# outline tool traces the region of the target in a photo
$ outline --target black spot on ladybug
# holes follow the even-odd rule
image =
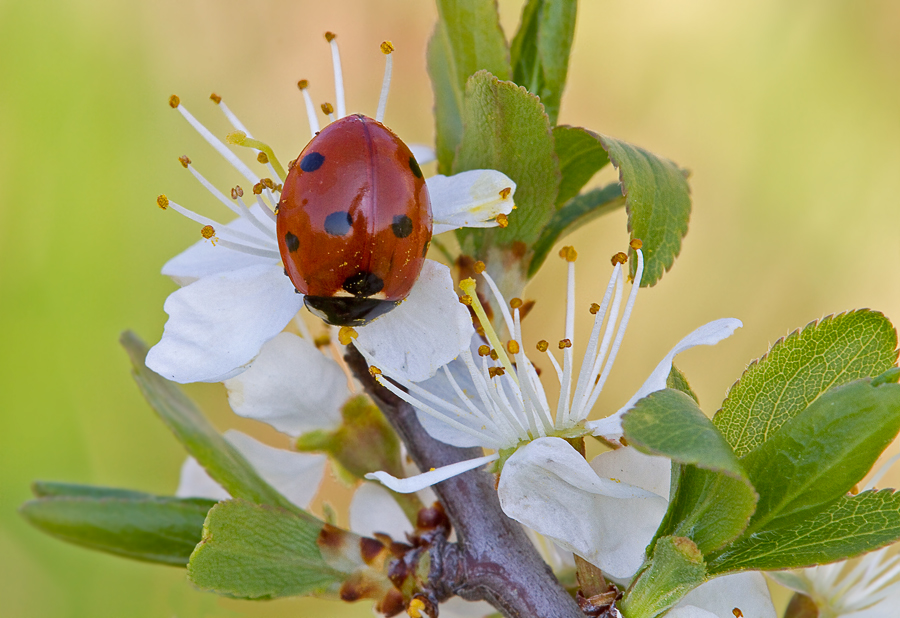
[[[413,224],[411,219],[406,215],[398,215],[393,218],[393,222],[391,225],[392,231],[397,238],[405,238],[411,234],[413,230]]]
[[[289,277],[289,274],[286,268],[283,268],[283,273],[284,275]]]
[[[341,288],[355,296],[366,297],[376,294],[382,290],[384,286],[383,280],[375,274],[367,272],[361,271],[345,280]]]
[[[327,233],[334,236],[344,236],[351,230],[352,220],[350,213],[346,211],[337,211],[326,216],[324,223],[324,228]]]
[[[300,245],[299,238],[291,232],[287,232],[285,235],[285,244],[289,251],[289,252],[294,253],[299,249]]]
[[[299,291],[301,290],[295,288],[294,290],[296,294],[301,294],[303,293]]]
[[[317,152],[311,152],[303,157],[300,163],[301,170],[304,172],[313,172],[319,169],[325,161],[325,157],[321,154]]]
[[[424,246],[422,254],[422,257],[425,257],[427,254],[430,246],[430,242],[429,242],[424,245]]]
[[[423,175],[419,165],[416,160],[414,156],[410,156],[409,161],[409,166],[414,175],[418,178],[422,178]]]

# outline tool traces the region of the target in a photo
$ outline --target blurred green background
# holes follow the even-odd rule
[[[386,120],[407,142],[431,142],[433,131],[423,51],[435,17],[434,6],[421,0],[368,0],[329,2],[165,0],[149,3],[88,0],[16,2],[0,1],[0,594],[0,615],[7,617],[136,616],[370,616],[368,605],[344,606],[305,600],[252,603],[220,600],[189,588],[182,570],[125,561],[66,545],[32,530],[16,513],[36,477],[172,493],[184,454],[140,398],[116,339],[128,327],[155,343],[165,319],[161,304],[175,285],[157,273],[163,262],[197,238],[196,225],[154,206],[159,192],[216,217],[224,215],[175,161],[183,153],[222,188],[236,182],[216,156],[165,103],[173,92],[218,135],[230,130],[207,97],[219,92],[255,135],[270,142],[285,162],[297,154],[309,137],[296,80],[308,78],[316,101],[333,100],[326,29],[340,34],[350,110],[375,113],[383,63],[377,44],[389,38],[398,50]],[[690,351],[679,360],[710,414],[746,363],[791,330],[830,313],[861,307],[875,307],[900,322],[900,7],[890,0],[588,1],[582,1],[569,82],[559,121],[588,127],[641,145],[691,168],[695,211],[682,256],[659,285],[641,293],[613,378],[599,404],[615,411],[677,339],[700,324],[725,315],[741,318],[746,327],[716,348]],[[579,294],[589,303],[609,274],[608,257],[626,246],[623,213],[599,221],[566,240],[579,250]],[[551,259],[527,292],[539,302],[526,324],[526,340],[562,336],[562,263]],[[251,427],[229,414],[220,385],[190,386],[219,427]],[[500,2],[504,26],[510,34],[518,22],[519,1]]]

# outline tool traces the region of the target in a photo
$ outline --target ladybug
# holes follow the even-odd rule
[[[392,131],[379,122],[363,115],[350,115],[333,122],[314,137],[293,163],[284,183],[277,211],[277,234],[280,253],[288,276],[310,311],[330,324],[338,326],[361,326],[393,309],[408,295],[422,268],[432,234],[432,214],[430,200],[422,172],[411,151]]]

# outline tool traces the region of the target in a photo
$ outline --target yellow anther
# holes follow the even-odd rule
[[[425,607],[425,603],[419,598],[413,598],[410,602],[407,608],[407,613],[410,618],[422,618]]]
[[[306,89],[307,88],[309,84],[308,80],[304,79],[302,79],[297,82],[298,89],[302,91]]]
[[[571,340],[567,339],[564,339],[560,340],[558,345],[560,350],[563,350],[567,348],[571,348],[572,344]]]
[[[263,187],[263,183],[259,182],[253,185],[252,192],[256,195],[261,195],[262,192],[264,187]]]
[[[201,236],[205,239],[212,239],[215,235],[215,229],[210,225],[205,225],[201,230]]]
[[[473,266],[473,270],[478,274],[480,274],[484,272],[486,268],[485,262],[481,261],[476,261]]]
[[[271,190],[275,190],[275,183],[269,178],[261,178],[260,181],[263,185],[265,187]]]
[[[641,239],[632,239],[629,244],[630,247],[635,250],[641,249],[643,244]]]
[[[191,160],[185,155],[181,155],[178,159],[182,166],[183,166],[186,170],[191,163]]]
[[[743,616],[744,616],[742,612],[739,608],[735,608],[732,610],[732,614],[736,617],[734,618],[743,618]]]
[[[490,358],[496,362],[499,358],[497,351],[492,349],[490,352]]]
[[[507,350],[509,353],[514,355],[519,353],[520,349],[519,343],[515,340],[511,340],[507,342]]]
[[[568,262],[572,262],[576,261],[577,257],[577,253],[573,246],[564,246],[559,252],[559,256],[564,259]]]
[[[243,190],[239,185],[234,187],[231,191],[232,197],[232,199],[236,199],[244,196],[244,192]]]
[[[334,113],[334,109],[332,105],[330,103],[326,102],[321,105],[322,112],[326,115],[330,115]]]
[[[510,300],[510,306],[512,309],[516,309],[522,307],[524,303],[523,302],[520,298],[516,297]]]
[[[501,199],[508,199],[512,191],[512,187],[506,187],[499,192]]]
[[[168,197],[164,194],[157,197],[157,204],[160,209],[165,210],[168,208],[169,202]]]
[[[325,36],[326,41],[330,43],[332,41],[336,38],[337,35],[333,32],[327,31],[324,36]]]
[[[262,151],[260,151],[257,155],[257,161],[262,164],[265,164],[269,162],[269,161],[268,157],[266,153]]]
[[[505,375],[505,369],[501,367],[491,367],[488,369],[489,373],[489,377],[492,378],[499,376]]]
[[[373,377],[377,376],[382,374],[382,371],[377,367],[373,365],[374,366],[370,366],[369,371],[370,375]]]
[[[461,295],[463,296],[459,297],[459,302],[467,306],[472,306],[472,301],[473,303],[472,297],[468,295]]]
[[[595,315],[599,312],[600,306],[600,305],[596,303],[592,303],[590,306],[590,313],[594,315]]]
[[[313,342],[316,348],[322,348],[331,344],[331,337],[327,334],[323,334],[315,337]]]
[[[380,48],[383,54],[388,55],[392,53],[395,49],[391,41],[385,41],[381,43]]]
[[[497,215],[495,219],[499,227],[503,228],[507,227],[509,223],[507,215],[501,213]]]
[[[612,265],[614,266],[618,264],[623,264],[627,262],[627,255],[623,252],[618,252],[612,256],[611,261]]]
[[[209,99],[215,103],[217,105],[221,103],[222,97],[214,92],[210,94]]]
[[[483,344],[479,346],[478,351],[479,356],[483,357],[488,356],[490,355],[491,351],[491,350],[490,346]]]
[[[536,347],[539,352],[546,352],[549,348],[549,343],[545,340],[541,340],[537,343]]]
[[[347,326],[342,326],[339,331],[338,336],[339,342],[343,345],[349,345],[352,340],[358,337],[357,331],[351,327]]]
[[[173,94],[174,95],[171,95],[168,102],[170,107],[174,109],[177,108],[180,104],[180,100],[178,96]]]

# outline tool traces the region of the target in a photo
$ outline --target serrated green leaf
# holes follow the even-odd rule
[[[889,370],[897,359],[897,334],[890,322],[881,314],[866,309],[824,318],[805,327],[776,342],[765,356],[750,365],[739,380],[730,390],[722,407],[714,417],[714,422],[727,438],[738,456],[742,457],[765,442],[783,425],[830,388],[859,378],[877,375]]]
[[[704,582],[708,578],[702,555],[695,544],[687,538],[669,536],[660,539],[657,543],[651,560],[648,566],[638,574],[621,603],[622,614],[630,618],[655,618],[673,606],[689,592]]]
[[[347,576],[326,563],[316,542],[325,524],[278,508],[265,505],[256,505],[240,500],[221,502],[211,510],[203,527],[203,539],[191,555],[188,570],[189,579],[198,587],[228,596],[250,599],[267,599],[324,592],[339,586]]]
[[[106,488],[67,485],[68,488],[78,488],[69,495],[59,494],[26,502],[20,509],[21,514],[33,525],[42,531],[62,540],[87,548],[138,560],[184,567],[200,538],[207,512],[215,505],[215,501],[195,498],[181,499]],[[52,491],[63,489],[63,484],[52,484]]]
[[[690,386],[686,377],[682,371],[681,371],[673,364],[666,382],[667,388],[681,392],[687,395],[699,405],[699,399]]]
[[[888,383],[873,387],[871,379],[862,379],[829,390],[784,425],[762,445],[741,460],[760,497],[756,512],[751,519],[746,535],[765,530],[794,525],[814,517],[848,492],[871,468],[879,456],[900,431],[900,385]]]
[[[486,70],[503,79],[509,79],[511,75],[507,44],[501,28],[495,0],[437,0],[438,20],[428,45],[427,62],[435,97],[436,145],[439,173],[451,174],[455,154],[463,132],[462,121],[466,83],[470,76],[479,70]]]
[[[554,127],[553,132],[556,152],[559,159],[561,178],[556,204],[559,208],[577,195],[588,181],[601,169],[609,163],[609,156],[601,143],[599,135],[585,128],[563,125]]]
[[[681,241],[687,232],[691,206],[690,192],[686,172],[671,161],[653,154],[637,146],[606,136],[601,136],[601,141],[612,163],[618,170],[628,214],[628,227],[632,238],[642,239],[645,264],[641,287],[653,286],[673,264],[681,249]],[[635,275],[636,261],[632,258],[629,262],[631,275]]]
[[[792,569],[844,560],[900,540],[900,494],[891,490],[865,492],[855,496],[842,497],[833,506],[811,518],[791,526],[749,535],[709,558],[710,573],[723,573],[742,570],[761,570]]]
[[[453,168],[455,173],[473,169],[489,168],[503,172],[516,182],[515,200],[516,208],[510,215],[508,227],[487,229],[463,228],[457,231],[461,246],[480,258],[489,237],[491,245],[509,246],[518,241],[530,247],[553,216],[560,175],[551,128],[539,100],[523,88],[499,79],[486,71],[479,71],[467,82],[464,117],[464,133]]]
[[[604,187],[596,189],[575,197],[557,211],[553,215],[532,248],[534,253],[529,264],[528,277],[533,277],[537,272],[556,243],[570,233],[600,216],[616,210],[626,204],[619,183],[612,183]]]
[[[176,384],[165,379],[146,367],[144,363],[148,348],[135,334],[128,331],[122,335],[121,342],[132,360],[134,378],[147,401],[192,457],[202,465],[213,479],[234,497],[261,504],[272,504],[311,517],[294,505],[262,479],[256,471],[239,452],[218,433],[191,400],[187,398]]]
[[[513,70],[513,80],[541,98],[552,124],[556,123],[562,94],[565,84],[576,19],[577,0],[530,0],[524,5],[519,28],[511,44],[511,59]]]
[[[642,399],[623,417],[624,434],[629,444],[646,454],[665,456],[679,463],[693,465],[706,469],[722,472],[732,477],[746,479],[746,474],[724,437],[691,397],[679,391],[667,388],[653,393]]]
[[[725,439],[689,396],[676,390],[666,389],[643,398],[622,418],[625,436],[630,445],[647,454],[665,456],[684,466],[682,476],[678,481],[666,516],[657,534],[661,536],[672,534],[692,539],[704,553],[720,547],[740,535],[745,529],[756,505],[756,494],[744,470]]]

